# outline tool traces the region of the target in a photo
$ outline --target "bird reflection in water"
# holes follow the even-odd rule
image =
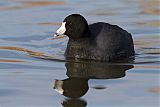
[[[61,104],[65,107],[86,107],[87,103],[79,98],[86,94],[89,88],[88,84],[88,80],[91,79],[112,79],[121,78],[125,76],[125,71],[130,69],[133,68],[133,65],[125,64],[111,64],[90,62],[67,62],[66,64],[67,72],[66,74],[69,78],[62,80],[54,80],[53,86],[54,90],[65,96],[69,98],[69,99],[66,100]]]
[[[70,99],[66,99],[66,100],[62,102],[63,107],[86,107],[87,106],[87,102],[81,99],[76,99],[72,98]]]

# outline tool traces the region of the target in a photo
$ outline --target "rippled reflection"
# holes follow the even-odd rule
[[[55,80],[54,83],[54,89],[61,94],[62,94],[67,97],[72,98],[78,98],[84,95],[88,90],[89,89],[88,84],[88,79],[86,78],[71,78],[73,77],[62,80]]]
[[[71,99],[68,100],[63,102],[64,107],[68,107],[68,105],[78,105],[78,103],[84,103],[83,101],[80,101],[76,98],[79,98],[85,95],[89,89],[88,80],[91,79],[115,79],[124,77],[125,75],[126,70],[133,68],[133,65],[113,64],[100,63],[90,62],[67,62],[66,65],[67,72],[66,75],[70,78],[68,78],[61,80],[57,80],[59,79],[54,80],[53,85],[53,89],[59,93],[62,94],[67,97]],[[80,106],[75,106],[78,107],[85,107],[85,103],[84,106],[83,104]],[[95,88],[97,89],[101,89],[101,88]],[[71,107],[73,106],[69,106]]]
[[[65,99],[67,100],[63,101],[62,105],[64,106],[62,107],[86,107],[87,106],[87,102],[83,100],[79,99]]]
[[[89,62],[91,63],[85,62],[70,62],[66,63],[67,72],[67,76],[71,78],[80,78],[97,79],[109,79],[120,78],[125,76],[125,71],[129,69],[133,68],[133,65],[124,65],[126,64],[122,65],[117,63],[118,64],[113,64],[101,63]]]

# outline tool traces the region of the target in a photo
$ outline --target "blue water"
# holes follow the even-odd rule
[[[0,107],[77,107],[108,107],[106,106],[115,107],[156,107],[160,106],[160,87],[159,83],[160,71],[160,42],[159,44],[160,36],[160,27],[159,18],[160,12],[158,4],[158,0],[103,0],[99,1],[95,0],[63,0],[59,1],[45,0],[1,0],[0,3],[0,82]],[[68,39],[67,37],[55,39],[53,39],[53,35],[65,17],[73,13],[79,13],[83,15],[90,24],[95,22],[102,21],[118,25],[125,29],[132,34],[134,41],[136,53],[136,58],[134,62],[130,63],[119,63],[119,65],[112,64],[76,63],[72,62],[67,64],[64,60],[63,54],[64,54]],[[60,94],[61,87],[62,85],[66,93],[65,95]],[[77,96],[81,94],[80,98],[74,99],[68,96]]]

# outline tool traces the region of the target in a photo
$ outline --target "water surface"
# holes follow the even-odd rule
[[[1,0],[0,3],[0,77],[0,107],[22,107],[26,106],[35,107],[94,107],[104,107],[108,106],[115,107],[156,107],[160,106],[160,87],[159,82],[160,70],[160,45],[159,41],[160,31],[160,16],[159,0],[103,0],[99,1],[95,0],[63,0],[59,1],[47,0]],[[65,62],[63,56],[67,43],[68,39],[67,37],[55,39],[52,39],[53,35],[64,18],[71,13],[80,13],[87,19],[90,24],[98,21],[102,21],[118,25],[125,29],[132,34],[134,40],[136,55],[135,61],[130,63],[119,63],[114,64],[82,62]]]

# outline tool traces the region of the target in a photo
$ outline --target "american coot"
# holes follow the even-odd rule
[[[108,62],[118,60],[129,58],[135,54],[133,40],[131,34],[116,25],[112,25],[107,23],[102,22],[98,22],[90,25],[89,26],[85,18],[79,14],[72,14],[68,16],[67,16],[62,23],[62,26],[57,30],[55,35],[53,36],[66,35],[70,38],[69,39],[67,47],[65,54],[66,58],[83,59],[96,60],[100,61],[104,61]]]

